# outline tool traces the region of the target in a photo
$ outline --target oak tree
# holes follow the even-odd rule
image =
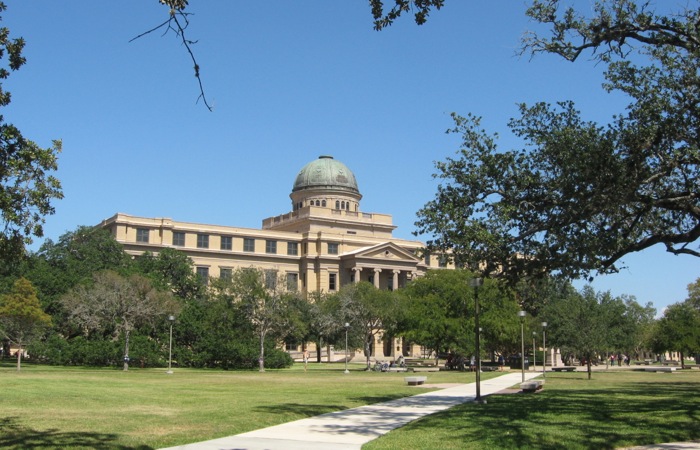
[[[607,68],[604,90],[624,92],[631,100],[626,110],[602,125],[584,119],[573,103],[520,105],[520,117],[511,120],[508,127],[525,143],[521,149],[503,150],[497,146],[497,136],[482,129],[479,116],[453,114],[455,125],[451,132],[462,134],[462,144],[456,156],[437,163],[437,178],[441,181],[434,199],[418,212],[418,232],[434,236],[427,244],[433,250],[449,252],[457,261],[472,270],[508,278],[513,284],[524,275],[538,276],[553,272],[572,278],[620,271],[623,256],[661,244],[671,253],[700,256],[694,243],[700,236],[700,90],[700,10],[691,6],[674,14],[660,15],[631,0],[613,0],[596,2],[592,15],[585,16],[570,8],[560,8],[559,0],[533,1],[527,13],[533,20],[552,27],[548,35],[528,34],[523,41],[523,54],[553,53],[574,62],[586,51]]]

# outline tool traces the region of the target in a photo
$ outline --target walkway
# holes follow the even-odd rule
[[[165,450],[220,450],[224,449],[249,450],[274,450],[278,449],[293,450],[321,449],[334,450],[359,450],[362,445],[410,422],[427,415],[432,414],[475,399],[476,383],[470,383],[387,402],[335,412],[228,437],[174,447]],[[520,383],[522,375],[520,372],[507,374],[481,382],[481,397],[495,393]],[[524,373],[527,380],[538,377],[542,373]]]

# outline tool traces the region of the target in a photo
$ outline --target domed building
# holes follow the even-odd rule
[[[193,260],[197,273],[204,279],[211,277],[230,277],[234,268],[254,266],[286,277],[287,285],[294,287],[304,294],[315,292],[334,292],[347,283],[367,281],[380,289],[399,289],[415,277],[423,275],[431,267],[440,267],[439,258],[418,256],[424,244],[418,241],[395,239],[393,235],[392,215],[362,212],[359,204],[362,198],[355,175],[346,165],[330,156],[321,156],[307,164],[296,175],[290,196],[292,207],[290,212],[262,220],[261,230],[222,225],[209,225],[178,221],[168,218],[148,218],[119,213],[101,222],[99,226],[109,230],[131,255],[138,256],[147,251],[157,253],[164,248],[173,248],[184,252]],[[396,345],[377,346],[377,357],[392,356]]]

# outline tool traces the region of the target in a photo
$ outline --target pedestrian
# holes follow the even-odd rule
[[[307,349],[304,349],[303,354],[304,371],[306,372],[307,370],[307,366],[308,362],[309,354]]]

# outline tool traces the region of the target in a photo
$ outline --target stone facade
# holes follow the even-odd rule
[[[183,222],[167,218],[148,218],[119,213],[101,222],[99,226],[109,230],[128,253],[137,256],[149,251],[157,254],[162,248],[174,248],[187,254],[193,261],[198,274],[204,278],[228,276],[235,268],[252,267],[275,271],[304,294],[315,292],[334,292],[347,283],[368,281],[380,289],[399,289],[415,277],[424,275],[429,268],[446,267],[438,257],[433,255],[423,256],[421,250],[425,244],[420,241],[397,239],[392,236],[394,227],[391,215],[361,212],[360,207],[361,196],[353,173],[343,164],[329,156],[322,156],[308,164],[298,173],[291,194],[292,208],[290,212],[263,220],[261,229]],[[375,343],[376,357],[387,357],[406,351],[399,342]]]

